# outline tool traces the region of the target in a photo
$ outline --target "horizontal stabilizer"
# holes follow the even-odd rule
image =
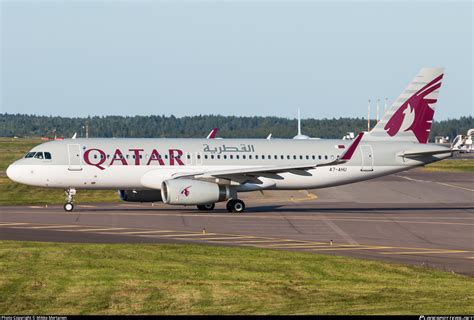
[[[406,151],[398,155],[401,157],[418,157],[435,155],[442,154],[447,154],[456,152],[459,150],[444,149],[446,150],[420,151],[422,152],[412,151]]]

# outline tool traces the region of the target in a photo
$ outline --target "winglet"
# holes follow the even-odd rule
[[[210,132],[207,137],[207,139],[215,139],[216,136],[219,129],[217,128],[213,128]]]
[[[353,142],[346,151],[342,154],[341,159],[342,160],[347,161],[351,159],[353,154],[354,153],[362,138],[364,134],[363,132],[360,132]]]

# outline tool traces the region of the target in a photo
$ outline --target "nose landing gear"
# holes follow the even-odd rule
[[[66,202],[64,205],[64,209],[66,212],[70,212],[73,211],[74,207],[73,201],[74,203],[74,196],[76,195],[76,191],[74,188],[70,188],[65,190],[66,196]]]

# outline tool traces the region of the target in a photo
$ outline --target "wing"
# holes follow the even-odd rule
[[[220,178],[235,181],[239,183],[252,182],[258,183],[258,177],[266,177],[276,179],[282,179],[282,177],[278,174],[288,172],[300,175],[311,175],[306,170],[314,169],[318,167],[331,166],[345,163],[351,159],[358,145],[362,138],[363,133],[360,133],[346,151],[338,159],[324,163],[296,165],[272,166],[260,166],[237,168],[222,170],[187,173],[177,173],[171,177],[174,179],[181,178],[192,178],[199,179]]]

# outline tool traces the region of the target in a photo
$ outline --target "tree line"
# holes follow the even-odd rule
[[[212,128],[219,128],[218,137],[227,138],[265,138],[271,133],[274,138],[291,138],[297,134],[297,120],[293,119],[274,117],[246,117],[211,115],[204,115],[181,117],[152,115],[148,116],[99,116],[79,118],[17,114],[5,114],[0,114],[0,136],[7,137],[25,137],[38,136],[51,138],[55,135],[67,138],[76,133],[78,137],[83,137],[88,126],[89,137],[155,137],[159,138],[172,137],[205,137]],[[349,132],[358,132],[367,130],[367,120],[362,118],[335,118],[331,119],[305,119],[301,121],[303,134],[313,137],[328,138],[341,138]],[[459,134],[466,134],[467,130],[474,127],[474,118],[470,116],[434,122],[431,131],[430,141],[433,141],[435,136],[448,136],[452,139]],[[373,120],[371,126],[376,125]]]

